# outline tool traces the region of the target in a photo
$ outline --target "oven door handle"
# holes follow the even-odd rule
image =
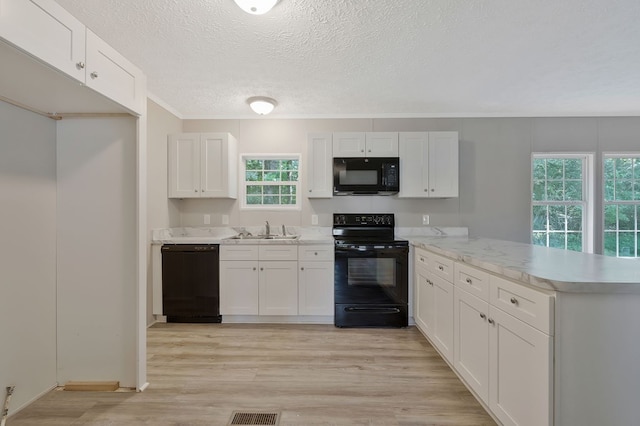
[[[391,307],[387,308],[383,307],[346,307],[345,310],[346,312],[363,313],[368,313],[391,314],[395,314],[400,313],[400,309]]]

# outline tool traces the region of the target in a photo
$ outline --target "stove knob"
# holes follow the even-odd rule
[[[374,217],[374,221],[376,224],[380,224],[382,219],[380,216],[376,216]]]

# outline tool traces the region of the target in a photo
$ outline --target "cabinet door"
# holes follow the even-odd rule
[[[314,261],[300,261],[299,265],[298,285],[299,297],[299,315],[334,315],[334,263],[329,261],[316,262]]]
[[[0,0],[0,37],[40,60],[68,75],[78,81],[85,83],[85,26],[53,0]]]
[[[317,134],[308,134],[308,146],[307,177],[307,192],[308,198],[331,198],[333,194],[333,145],[331,133],[321,133]]]
[[[136,67],[108,44],[89,30],[86,30],[86,85],[135,113],[140,114],[144,111],[146,100],[146,95],[145,91],[146,85],[145,77],[141,70]]]
[[[454,312],[453,285],[439,277],[432,276],[430,278],[433,283],[433,295],[434,323],[432,341],[449,362],[453,362],[453,328]]]
[[[195,198],[200,197],[200,142],[198,134],[178,134],[176,135],[169,135],[168,142],[168,162],[169,166],[168,175],[168,198]]]
[[[399,137],[400,182],[400,189],[398,197],[416,198],[429,197],[428,166],[428,157],[429,141],[427,132],[400,132]]]
[[[365,156],[370,157],[398,157],[399,153],[398,148],[398,132],[368,132],[365,136],[366,153]]]
[[[258,315],[259,309],[258,305],[259,291],[258,282],[259,278],[257,261],[220,261],[220,313],[223,315]]]
[[[226,133],[211,133],[200,135],[200,154],[201,186],[201,197],[220,198],[237,198],[237,164],[235,139],[230,135]]]
[[[415,310],[414,319],[418,328],[426,335],[430,337],[433,335],[434,317],[434,294],[433,281],[427,278],[428,274],[424,270],[416,269],[415,276]]]
[[[552,362],[552,338],[499,309],[490,306],[489,318],[492,323],[489,328],[490,342],[490,359],[489,408],[504,425],[535,426],[544,426],[552,423],[552,414],[551,410],[553,397],[552,386],[553,367]]]
[[[344,132],[340,133],[333,133],[333,157],[365,157],[366,138],[364,132]]]
[[[457,197],[459,193],[458,176],[459,163],[458,154],[458,132],[429,132],[429,156],[428,167],[429,197]]]
[[[297,261],[266,261],[260,262],[259,269],[259,315],[298,315],[298,284]]]
[[[488,303],[459,288],[454,288],[454,340],[455,344],[454,359],[454,366],[458,373],[483,401],[488,404],[489,392],[489,333],[487,320],[489,307]]]

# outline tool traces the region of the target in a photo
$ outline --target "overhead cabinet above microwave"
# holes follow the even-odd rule
[[[399,157],[400,179],[398,198],[451,198],[458,197],[458,176],[459,170],[458,147],[458,132],[452,131],[424,132],[384,132],[312,133],[308,134],[308,156],[306,178],[306,191],[308,198],[332,198],[334,186],[333,158],[354,158],[359,143],[367,151],[366,135],[370,135],[371,147],[375,154],[366,157]],[[384,145],[384,141],[397,141],[398,151],[389,155],[382,155],[381,152],[391,152],[387,150],[375,150],[374,146]]]
[[[333,133],[333,158],[358,157],[398,157],[398,132],[342,132],[340,133]]]

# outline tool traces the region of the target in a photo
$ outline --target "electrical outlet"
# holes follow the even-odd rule
[[[205,214],[204,217],[204,223],[205,225],[209,225],[211,222],[211,218],[210,214]]]
[[[429,225],[430,221],[430,218],[428,214],[424,214],[422,217],[422,224],[425,225]]]
[[[312,216],[311,214],[311,224],[314,225],[318,225],[318,215],[313,214]]]
[[[222,215],[222,224],[224,225],[228,225],[229,223],[229,216],[227,215]]]

